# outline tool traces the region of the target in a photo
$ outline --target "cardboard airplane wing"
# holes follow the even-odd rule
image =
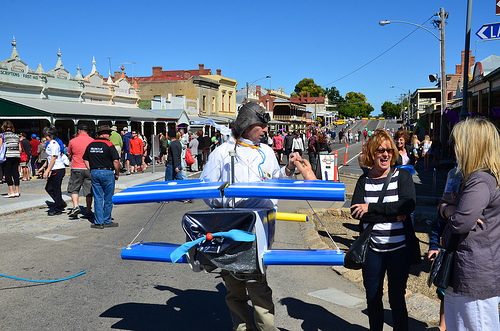
[[[260,272],[264,274],[266,265],[343,265],[343,252],[339,250],[271,250],[274,238],[277,211],[273,208],[246,209],[240,208],[221,208],[185,213],[182,223],[188,238],[192,241],[181,245],[166,243],[153,243],[143,242],[124,248],[121,254],[122,259],[161,262],[177,262],[190,263],[193,269],[210,271],[217,268],[244,273]],[[277,179],[273,179],[252,183],[237,183],[230,185],[223,182],[207,182],[199,180],[190,180],[149,183],[132,187],[116,194],[113,198],[114,204],[140,203],[191,199],[228,198],[283,199],[308,200],[344,201],[345,193],[345,184],[336,182]],[[233,230],[255,235],[253,239],[240,242],[229,234]]]

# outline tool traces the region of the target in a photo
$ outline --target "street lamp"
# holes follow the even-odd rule
[[[439,27],[440,33],[440,37],[439,37],[427,28],[421,25],[409,22],[401,21],[380,21],[379,25],[383,26],[387,25],[391,23],[398,23],[409,24],[425,30],[433,35],[440,43],[440,53],[441,89],[441,102],[440,123],[441,121],[440,130],[440,141],[444,147],[443,126],[443,115],[444,111],[447,107],[446,75],[445,60],[445,31],[444,27],[446,18],[448,17],[448,13],[444,12],[444,8],[440,8],[440,12],[433,15],[434,16],[440,16],[440,22]]]
[[[263,79],[271,78],[271,76],[269,75],[264,77],[263,77],[256,80],[249,84],[250,83],[246,82],[246,103],[248,103],[248,94],[249,86],[253,85],[256,82]]]

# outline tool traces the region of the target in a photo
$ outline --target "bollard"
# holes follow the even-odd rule
[[[338,180],[338,166],[337,162],[338,156],[338,151],[335,151],[334,154],[334,177],[333,179],[336,183]]]
[[[343,165],[346,166],[348,151],[348,143],[346,143],[346,147],[345,152],[344,162]]]

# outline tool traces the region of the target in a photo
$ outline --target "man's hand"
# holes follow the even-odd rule
[[[174,169],[176,173],[180,173],[182,171],[180,169],[176,167],[175,169]]]
[[[316,176],[315,175],[312,170],[311,166],[308,160],[302,159],[300,161],[296,161],[295,164],[296,168],[302,175],[305,180],[317,180]]]

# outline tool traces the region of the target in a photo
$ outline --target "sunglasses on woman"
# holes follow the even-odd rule
[[[375,150],[375,153],[380,154],[384,154],[382,153],[386,152],[391,155],[395,152],[394,151],[393,149],[389,149],[379,148]]]

